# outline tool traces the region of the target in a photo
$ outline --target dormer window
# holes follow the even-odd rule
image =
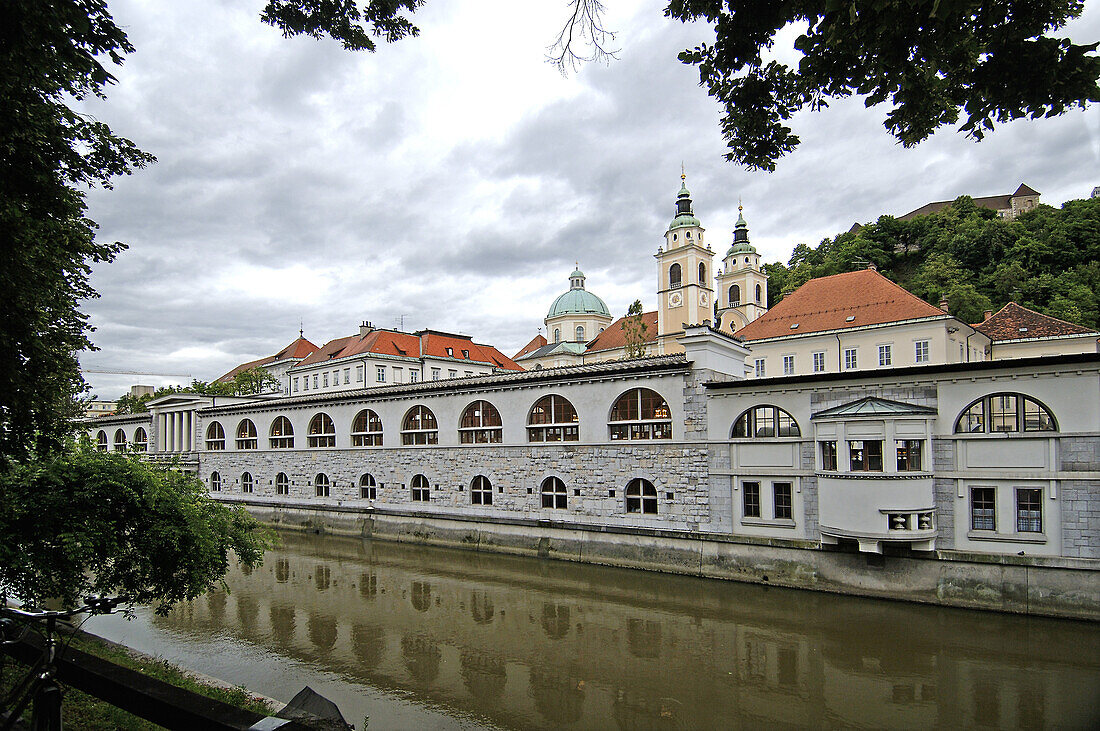
[[[790,328],[791,330],[795,330],[799,327],[799,323],[794,323],[790,325]]]
[[[850,315],[846,317],[845,321],[851,323],[849,322],[853,322],[855,319],[855,315]]]
[[[1025,334],[1028,332],[1028,328],[1026,327],[1021,327],[1020,326],[1019,331],[1021,334]]]
[[[469,359],[469,351],[467,350],[463,350],[461,351],[463,359]]]
[[[448,346],[445,350],[447,356],[449,357],[453,357],[453,348],[449,347]]]

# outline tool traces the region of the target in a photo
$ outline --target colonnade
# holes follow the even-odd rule
[[[158,438],[159,452],[189,452],[195,450],[194,437],[194,413],[190,411],[160,413],[158,417]]]

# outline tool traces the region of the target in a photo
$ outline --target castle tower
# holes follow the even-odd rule
[[[692,210],[692,202],[686,184],[686,175],[682,175],[682,186],[676,199],[676,214],[665,234],[666,244],[654,255],[658,262],[657,288],[658,292],[658,340],[660,352],[665,353],[681,352],[682,348],[674,343],[673,339],[683,333],[685,325],[701,324],[705,320],[713,320],[714,291],[712,285],[713,251],[704,243],[704,230]]]
[[[724,259],[724,268],[717,276],[719,302],[719,328],[726,332],[735,332],[765,313],[768,309],[767,290],[768,276],[760,270],[760,256],[749,240],[748,227],[739,204],[739,217],[734,228],[734,240]]]

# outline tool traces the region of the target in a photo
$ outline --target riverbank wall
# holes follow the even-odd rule
[[[868,597],[1021,614],[1100,621],[1100,561],[1054,557],[975,554],[942,550],[925,554],[887,555],[846,552],[824,548],[814,541],[748,537],[688,531],[594,526],[563,521],[520,519],[485,519],[354,507],[293,505],[272,501],[218,497],[221,502],[244,505],[258,520],[277,529],[359,537],[368,540],[421,544],[588,563]]]

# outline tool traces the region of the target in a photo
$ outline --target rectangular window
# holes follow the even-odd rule
[[[824,372],[826,368],[825,363],[825,352],[816,352],[812,354],[813,360],[813,372]]]
[[[856,440],[848,442],[850,453],[850,471],[870,471],[879,472],[883,471],[882,450],[882,440]]]
[[[792,484],[788,482],[777,482],[773,484],[773,490],[774,504],[773,502],[774,516],[777,519],[791,519],[793,514],[792,509]]]
[[[309,376],[306,376],[302,378],[303,384],[303,391],[308,391],[309,389],[309,383],[310,381]]]
[[[386,372],[384,366],[376,366],[376,383],[385,383],[386,377]]]
[[[896,440],[897,468],[897,472],[921,471],[922,467],[922,440]]]
[[[398,383],[402,382],[402,369],[397,367],[392,367],[393,375],[393,382]]]
[[[1017,397],[1013,395],[995,395],[990,398],[990,432],[1012,432],[1019,431],[1017,413]]]
[[[845,369],[856,369],[858,364],[857,355],[857,350],[854,348],[844,349],[844,355]]]
[[[293,391],[298,393],[299,389],[299,379],[300,378],[296,377],[293,380]]]
[[[412,487],[412,500],[420,502],[430,502],[430,488],[426,486],[422,487]]]
[[[795,375],[795,355],[785,355],[783,358],[783,371],[784,375]]]
[[[929,341],[927,340],[915,341],[915,362],[918,364],[930,362],[929,349]]]
[[[329,386],[329,375],[327,372],[323,374],[323,387],[326,388]]]
[[[312,376],[313,384],[313,388],[316,389],[318,388],[318,376],[319,375],[315,374]]]
[[[409,379],[411,383],[415,383],[419,381],[419,371],[410,369],[409,375],[411,379]]]
[[[989,487],[973,487],[971,491],[971,530],[996,531],[995,488]]]
[[[838,467],[837,452],[837,441],[824,441],[820,443],[822,471],[837,471]]]
[[[878,359],[880,367],[887,367],[892,365],[892,345],[888,344],[878,346]]]
[[[765,377],[765,359],[755,359],[755,373],[756,377]]]
[[[1042,533],[1042,490],[1038,488],[1016,488],[1017,514],[1017,531]]]
[[[449,369],[448,372],[448,377],[451,379],[457,378],[457,370],[453,369]]]
[[[743,517],[760,518],[760,483],[755,481],[751,482],[747,481],[742,483],[743,497]]]
[[[436,381],[440,380],[441,374],[441,369],[437,368],[432,368],[431,371],[432,381]]]
[[[356,368],[356,381],[361,384],[364,380],[364,371],[365,369],[363,365],[358,365]]]

